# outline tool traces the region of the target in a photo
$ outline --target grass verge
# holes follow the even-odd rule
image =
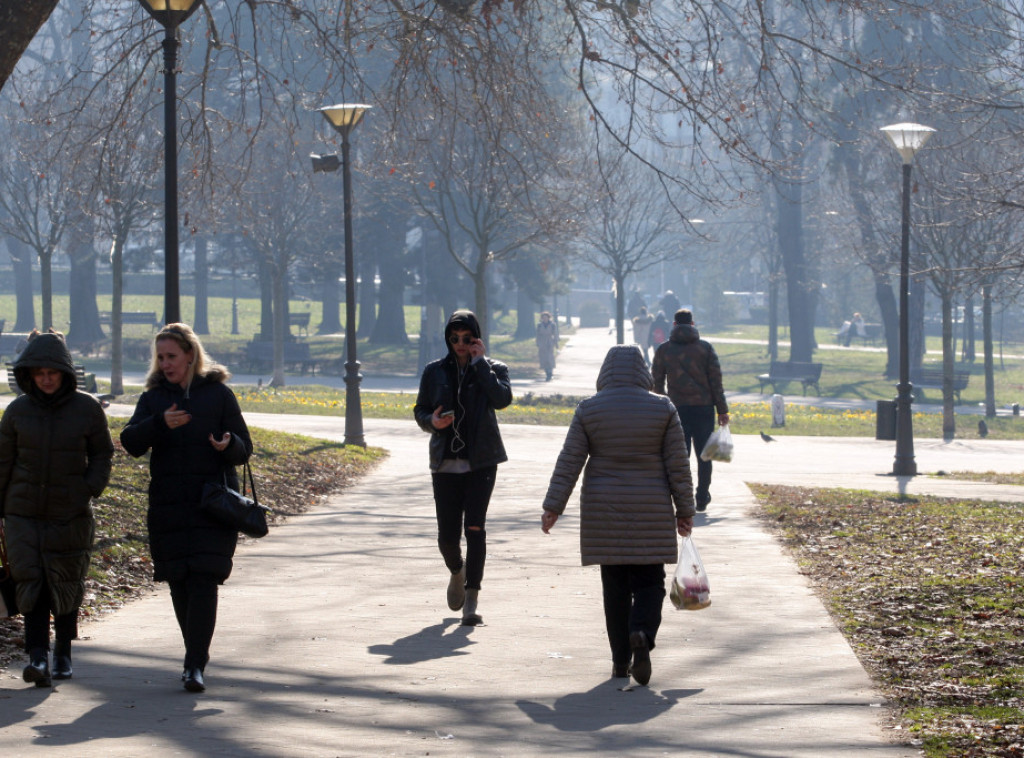
[[[146,519],[148,500],[149,471],[148,458],[134,459],[126,453],[117,440],[125,419],[110,419],[115,448],[111,483],[101,497],[94,501],[97,528],[91,564],[86,583],[86,597],[79,617],[85,620],[116,609],[152,586]],[[288,517],[308,510],[328,495],[341,489],[370,468],[386,453],[378,448],[345,447],[340,444],[303,436],[251,428],[255,451],[252,464],[260,500],[275,511],[270,519],[272,529]],[[0,669],[6,667],[20,652],[24,644],[22,618],[0,619]]]
[[[874,681],[896,710],[895,732],[905,735],[930,758],[1024,755],[1024,581],[1020,569],[1024,554],[1024,511],[1016,504],[934,498],[900,499],[870,492],[757,485],[752,488],[761,505],[764,521],[793,553]]]

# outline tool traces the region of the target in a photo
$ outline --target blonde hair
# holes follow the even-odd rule
[[[192,359],[189,365],[188,385],[196,375],[212,381],[226,382],[232,376],[227,368],[211,360],[197,336],[189,325],[182,323],[172,323],[164,326],[154,338],[150,368],[146,378],[145,389],[150,389],[158,385],[164,377],[157,359],[157,344],[164,339],[174,341],[183,351],[192,355]]]

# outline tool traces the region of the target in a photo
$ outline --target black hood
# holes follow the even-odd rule
[[[476,316],[471,310],[461,309],[452,313],[445,327],[444,334],[445,341],[449,354],[453,353],[452,346],[449,340],[450,334],[455,330],[469,330],[476,340],[481,338],[481,330]]]
[[[66,376],[61,387],[55,395],[60,396],[75,391],[77,382],[73,360],[64,339],[57,334],[43,333],[34,337],[21,352],[13,367],[19,388],[26,394],[47,397],[37,391],[31,377],[31,368],[48,368],[60,371]]]

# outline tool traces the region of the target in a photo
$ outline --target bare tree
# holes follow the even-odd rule
[[[616,293],[616,335],[618,344],[624,343],[624,326],[628,279],[666,260],[676,259],[682,255],[681,239],[684,233],[684,224],[665,196],[664,188],[656,176],[639,165],[627,154],[619,162],[603,161],[603,190],[591,207],[589,217],[584,227],[578,256],[613,279]]]

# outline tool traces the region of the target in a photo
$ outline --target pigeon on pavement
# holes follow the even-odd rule
[[[775,441],[775,439],[769,435],[760,430],[760,435],[762,440],[767,443]]]

